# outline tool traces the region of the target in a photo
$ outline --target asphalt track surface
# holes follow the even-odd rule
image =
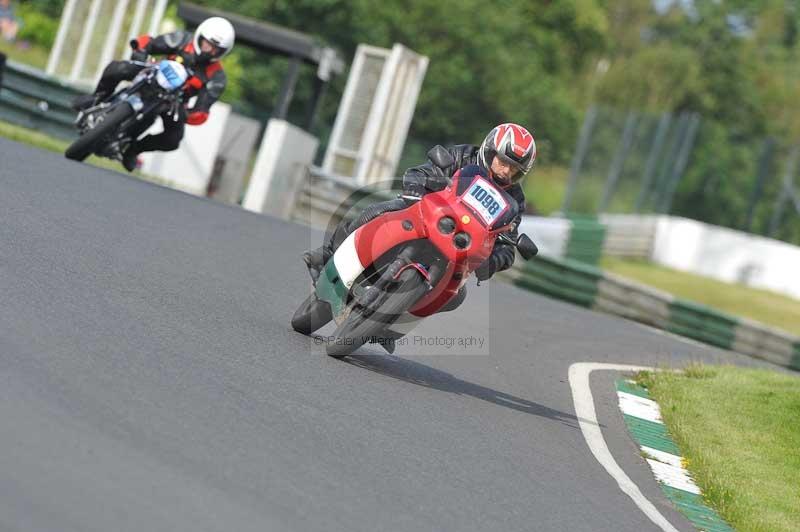
[[[457,348],[404,345],[391,357],[374,345],[341,362],[324,356],[323,347],[289,329],[290,316],[311,287],[298,255],[321,237],[310,229],[197,198],[0,139],[0,529],[4,531],[377,531],[637,531],[657,529],[591,455],[577,423],[567,378],[569,364],[582,361],[675,366],[689,360],[753,364],[748,359],[679,340],[623,320],[534,295],[497,281],[471,286],[468,300],[459,310],[429,319],[414,334],[424,338],[484,337],[483,354],[460,354]],[[591,378],[599,422],[614,457],[650,501],[680,530],[693,529],[665,500],[625,429],[612,391],[615,375],[604,371]]]

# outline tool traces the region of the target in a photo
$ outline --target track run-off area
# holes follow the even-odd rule
[[[587,373],[594,419],[577,414],[569,368],[577,362],[678,367],[691,360],[755,365],[753,360],[662,334],[633,323],[532,294],[497,280],[469,286],[467,300],[458,310],[428,318],[392,356],[371,345],[340,361],[326,357],[322,340],[304,337],[290,329],[290,316],[312,287],[299,253],[320,243],[322,232],[189,195],[0,139],[0,495],[0,529],[12,531],[223,531],[486,531],[637,531],[663,529],[596,457],[583,432],[600,432],[609,456],[646,502],[675,530],[694,529],[666,500],[626,429],[616,403],[615,369]]]

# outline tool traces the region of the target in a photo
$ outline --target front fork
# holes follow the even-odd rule
[[[428,268],[421,263],[414,260],[415,252],[415,246],[412,244],[405,248],[399,253],[397,258],[391,263],[375,283],[355,298],[358,304],[368,308],[389,285],[396,282],[404,271],[411,268],[416,269],[424,279],[428,292],[434,288],[431,282],[432,277]]]

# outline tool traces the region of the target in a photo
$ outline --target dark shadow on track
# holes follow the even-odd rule
[[[459,395],[470,396],[500,406],[512,409],[521,412],[557,421],[572,428],[579,428],[577,422],[578,418],[574,415],[559,411],[529,400],[459,379],[451,374],[414,361],[393,356],[375,355],[352,355],[341,360],[352,365],[386,376],[417,385]]]

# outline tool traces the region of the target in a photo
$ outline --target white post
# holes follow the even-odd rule
[[[117,0],[117,4],[115,8],[110,26],[97,67],[94,80],[96,82],[100,77],[106,65],[112,58],[117,45],[120,32],[124,17],[129,1],[130,0]]]
[[[90,43],[98,17],[103,0],[92,0],[90,10],[79,45],[76,57],[71,70],[69,79],[73,82],[77,81],[82,72]]]
[[[401,46],[394,46],[383,68],[367,122],[367,126],[362,139],[357,165],[355,171],[355,177],[360,184],[365,184],[367,180],[367,175],[374,153],[377,140],[386,110],[391,89],[403,50]]]
[[[351,67],[350,73],[348,79],[337,114],[331,134],[323,163],[323,169],[329,173],[333,173],[333,167],[337,153],[340,148],[341,137],[344,130],[346,119],[349,115],[353,100],[364,63],[365,55],[363,50],[364,45],[359,44],[355,56],[355,60]]]
[[[50,53],[46,70],[47,74],[53,75],[60,61],[63,48],[71,22],[78,0],[67,0],[66,4],[63,11],[55,41]]]
[[[156,2],[150,24],[148,32],[149,35],[154,36],[158,34],[159,28],[160,23],[164,15],[167,5],[167,0],[156,0]]]
[[[318,139],[307,132],[283,120],[270,119],[267,125],[244,199],[242,204],[243,208],[255,212],[267,213],[289,219],[293,206],[291,202],[292,192],[298,185],[295,180],[298,166],[307,167],[312,163],[318,144]]]
[[[139,36],[139,32],[143,22],[144,14],[149,0],[137,0],[136,8],[134,14],[133,20],[130,27],[127,40],[128,42]]]
[[[428,57],[422,56],[408,52],[413,55],[408,58],[408,63],[411,68],[407,75],[413,77],[410,86],[405,86],[406,90],[401,96],[401,101],[397,104],[402,106],[401,110],[398,117],[396,126],[392,132],[394,138],[386,155],[389,163],[392,167],[392,172],[396,172],[397,168],[405,143],[393,141],[398,137],[406,138],[411,124],[416,107],[416,103],[424,80],[429,62]]]

